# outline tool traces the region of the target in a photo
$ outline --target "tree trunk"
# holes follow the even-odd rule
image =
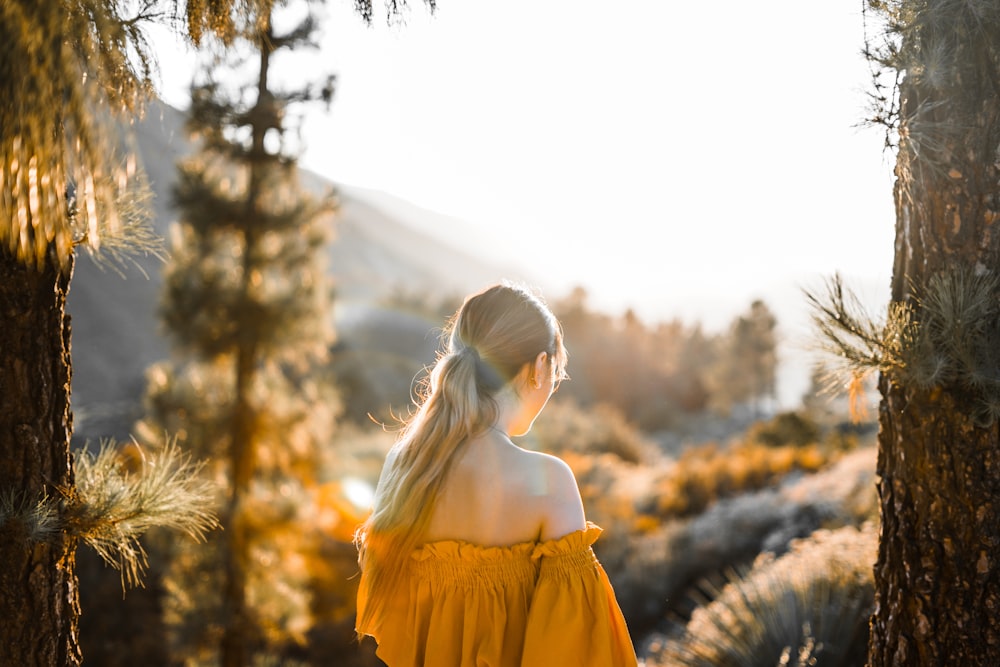
[[[230,456],[231,484],[226,531],[226,568],[223,592],[226,621],[222,640],[221,663],[223,667],[245,667],[249,662],[254,649],[259,642],[255,641],[253,624],[247,598],[247,578],[251,546],[247,533],[245,507],[256,465],[255,411],[251,396],[257,360],[253,345],[248,343],[240,346],[236,361],[236,401],[230,438]],[[252,254],[247,247],[245,256]]]
[[[246,527],[245,506],[257,465],[257,409],[252,398],[259,360],[256,341],[241,337],[235,356],[235,401],[230,439],[230,462],[231,485],[228,513],[226,561],[226,581],[224,585],[224,602],[227,612],[222,644],[221,658],[223,667],[244,667],[248,665],[256,645],[246,589],[251,546]],[[256,45],[259,52],[259,67],[256,103],[251,124],[254,160],[249,164],[249,184],[247,192],[245,227],[243,231],[243,262],[241,278],[241,298],[244,303],[252,303],[255,290],[253,282],[258,260],[258,234],[253,226],[258,217],[259,198],[266,176],[264,161],[269,157],[265,148],[265,136],[270,126],[260,120],[260,110],[264,110],[263,117],[269,120],[273,99],[267,84],[272,47],[269,14]]]
[[[875,569],[876,603],[871,625],[869,663],[873,667],[908,665],[960,665],[964,667],[996,665],[1000,651],[1000,454],[1000,429],[995,421],[987,425],[972,418],[977,397],[947,384],[919,387],[895,377],[880,378],[881,393],[878,472],[882,523],[878,557]],[[1000,175],[996,161],[1000,107],[993,85],[975,85],[971,78],[980,74],[966,70],[945,76],[952,89],[933,88],[927,80],[910,75],[901,86],[901,140],[896,169],[896,251],[891,300],[911,306],[919,323],[925,306],[914,292],[936,273],[964,269],[968,275],[996,274],[1000,269],[1000,238],[993,226],[998,217]]]
[[[966,406],[960,405],[946,392],[918,392],[892,387],[884,380],[878,470],[883,524],[876,573],[878,607],[872,623],[871,665],[995,665],[1000,649],[1000,564],[997,546],[1000,541],[1000,474],[997,426],[978,429],[966,414]]]
[[[56,498],[73,487],[73,476],[69,445],[72,429],[70,406],[70,323],[65,308],[72,268],[61,271],[50,263],[41,271],[27,269],[5,249],[0,249],[0,664],[27,667],[76,666],[82,662],[78,641],[79,603],[76,584],[74,540],[60,532],[43,540],[16,511],[12,517],[8,504],[31,508],[45,498]]]

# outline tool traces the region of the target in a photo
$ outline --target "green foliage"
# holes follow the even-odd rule
[[[327,565],[319,560],[323,535],[317,521],[318,507],[313,490],[290,479],[278,486],[257,483],[244,500],[245,512],[237,519],[251,539],[247,553],[246,584],[249,607],[247,611],[255,632],[246,638],[248,650],[258,659],[293,654],[306,643],[308,633],[316,621],[312,614],[314,577]],[[164,613],[173,656],[193,660],[196,656],[211,657],[208,664],[218,659],[218,641],[225,631],[225,600],[219,591],[227,557],[226,535],[220,531],[195,549],[173,543],[158,543],[158,554],[167,563],[163,582],[167,590]],[[341,570],[339,574],[345,584],[352,571]],[[235,529],[231,521],[226,530]]]
[[[125,278],[124,268],[129,265],[136,267],[148,278],[137,258],[151,256],[163,261],[166,259],[163,240],[156,232],[152,224],[152,213],[150,203],[153,195],[144,176],[138,174],[128,185],[127,189],[119,192],[116,202],[118,225],[117,229],[104,231],[99,243],[89,243],[86,234],[77,242],[85,247],[98,268],[103,269],[107,267],[116,272],[120,277]]]
[[[978,424],[989,427],[1000,415],[1000,303],[996,296],[1000,290],[1000,279],[988,273],[978,274],[960,267],[934,274],[925,285],[913,285],[913,304],[891,302],[885,321],[878,321],[865,312],[856,296],[845,289],[839,275],[828,281],[827,294],[823,297],[807,292],[806,296],[813,309],[813,321],[819,335],[821,349],[836,363],[830,375],[830,382],[838,384],[845,375],[857,383],[873,372],[881,372],[894,384],[925,390],[941,389],[953,393],[970,407],[970,412]]]
[[[860,381],[873,372],[892,372],[895,360],[899,358],[902,341],[912,338],[910,311],[901,305],[890,306],[888,319],[884,321],[873,318],[865,309],[856,295],[845,288],[840,275],[836,275],[827,282],[827,293],[823,296],[806,291],[805,296],[812,310],[812,321],[818,335],[817,345],[835,365],[825,371],[825,386],[831,390],[843,384]]]
[[[876,556],[877,536],[874,527],[869,523],[860,530],[848,527],[833,531],[817,531],[809,539],[796,541],[790,552],[778,559],[769,553],[759,557],[750,571],[742,578],[734,575],[722,591],[709,591],[715,599],[694,611],[681,639],[662,645],[648,664],[675,667],[772,667],[783,665],[830,667],[854,667],[863,663],[867,652],[867,626],[874,602],[873,564]]]
[[[867,0],[864,4],[866,23],[875,22],[875,34],[866,34],[865,54],[872,67],[873,91],[871,96],[872,116],[868,121],[895,131],[903,121],[899,95],[899,85],[904,75],[917,85],[939,92],[934,102],[927,100],[909,107],[905,121],[908,130],[902,140],[911,144],[914,153],[925,159],[950,143],[949,139],[982,110],[977,102],[985,96],[997,96],[993,74],[997,68],[996,56],[991,50],[973,47],[978,44],[996,44],[1000,38],[1000,10],[992,0],[971,0],[938,2],[929,0]],[[937,122],[933,119],[948,116],[952,123]]]
[[[149,367],[146,372],[145,417],[135,427],[134,434],[141,443],[158,443],[165,433],[169,433],[190,452],[207,461],[209,476],[215,476],[225,453],[227,429],[232,418],[231,411],[234,398],[232,377],[224,358],[211,363],[181,363],[159,362]]]

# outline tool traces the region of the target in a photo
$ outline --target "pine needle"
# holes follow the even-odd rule
[[[7,490],[0,494],[0,526],[19,527],[29,539],[36,541],[49,541],[59,534],[58,505],[50,498],[45,496],[35,501],[31,501]]]
[[[140,455],[136,465],[130,466],[115,441],[103,441],[97,454],[84,450],[76,454],[76,487],[67,506],[67,521],[72,533],[94,548],[104,561],[122,572],[123,586],[141,585],[141,577],[148,564],[147,555],[138,539],[154,526],[178,530],[201,542],[208,531],[219,526],[212,510],[215,488],[199,474],[203,464],[195,463],[172,440],[163,449]],[[141,453],[138,443],[132,444]]]

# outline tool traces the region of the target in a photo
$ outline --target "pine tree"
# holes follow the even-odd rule
[[[882,527],[876,573],[876,609],[871,627],[871,665],[995,665],[1000,633],[995,614],[1000,602],[1000,569],[995,554],[1000,537],[1000,439],[996,424],[1000,409],[1000,359],[997,355],[1000,239],[993,229],[1000,212],[1000,170],[996,158],[1000,134],[1000,92],[997,75],[1000,59],[995,48],[1000,38],[1000,8],[993,2],[948,3],[937,0],[909,0],[881,5],[898,40],[888,55],[899,77],[896,177],[897,242],[891,293],[892,308],[908,310],[917,344],[900,369],[882,374],[878,466]]]
[[[713,374],[714,383],[712,400],[721,411],[728,412],[736,405],[748,405],[754,417],[760,416],[762,402],[775,399],[776,393],[777,342],[775,330],[777,326],[777,320],[763,301],[755,300],[751,305],[749,311],[733,319],[728,334],[722,342],[722,350]]]
[[[878,371],[880,395],[877,474],[881,514],[880,548],[875,566],[876,604],[871,623],[868,665],[994,665],[1000,638],[995,612],[1000,605],[1000,570],[995,553],[1000,537],[1000,432],[996,426],[1000,411],[1000,239],[995,226],[1000,213],[1000,166],[996,158],[1000,134],[1000,55],[1000,7],[993,1],[896,0],[866,3],[867,17],[882,20],[884,41],[869,43],[867,52],[876,72],[874,120],[887,126],[887,145],[895,147],[896,247],[889,305],[885,318],[870,317],[837,278],[832,281],[826,298],[812,297],[819,330],[859,385],[866,372]]]
[[[332,293],[322,264],[331,229],[332,197],[315,199],[300,186],[287,119],[290,107],[331,97],[332,80],[296,91],[276,91],[269,80],[276,57],[309,44],[317,25],[311,16],[286,33],[275,31],[269,9],[244,24],[232,37],[230,51],[255,53],[257,72],[254,83],[234,90],[224,84],[237,63],[219,63],[193,91],[189,127],[202,144],[198,153],[180,165],[176,199],[183,218],[175,233],[171,263],[166,271],[161,317],[177,348],[177,360],[151,369],[148,399],[152,414],[141,430],[148,437],[173,432],[188,449],[216,462],[212,473],[225,484],[226,498],[220,498],[226,538],[207,550],[176,552],[171,584],[186,596],[175,596],[171,612],[178,651],[185,655],[216,648],[222,665],[247,665],[255,653],[277,654],[290,644],[301,643],[310,624],[307,577],[303,562],[313,548],[307,518],[338,408],[334,390],[323,370],[333,337]],[[185,608],[182,597],[194,602]]]
[[[0,397],[0,609],[0,665],[76,665],[80,663],[75,555],[78,539],[88,541],[125,568],[141,563],[141,554],[133,540],[148,524],[151,509],[168,511],[158,519],[181,522],[194,533],[207,524],[196,508],[132,506],[133,515],[114,514],[133,501],[150,501],[149,496],[118,494],[116,503],[104,495],[108,488],[85,476],[91,473],[135,495],[140,478],[124,476],[111,458],[102,459],[102,466],[82,465],[83,475],[76,475],[69,447],[73,429],[70,405],[71,327],[65,308],[77,249],[84,248],[114,258],[143,247],[143,207],[133,188],[142,181],[122,149],[123,117],[139,110],[153,69],[142,27],[152,18],[152,2],[121,3],[104,0],[6,0],[0,4]]]

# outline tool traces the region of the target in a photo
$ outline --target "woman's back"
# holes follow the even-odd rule
[[[554,539],[585,527],[585,516],[576,483],[569,468],[560,459],[541,453],[522,449],[513,444],[503,433],[492,428],[466,444],[463,452],[454,462],[435,505],[425,537],[427,543],[444,540],[456,540],[484,546],[503,546]]]

